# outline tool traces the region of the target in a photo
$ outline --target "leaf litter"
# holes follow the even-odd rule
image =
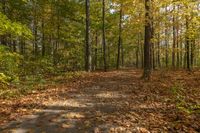
[[[8,100],[0,99],[0,122],[1,126],[0,131],[4,132],[11,131],[14,129],[18,130],[22,129],[27,131],[40,132],[73,132],[116,133],[140,133],[175,132],[192,132],[190,133],[200,132],[200,112],[199,108],[200,98],[200,79],[198,78],[200,72],[196,71],[190,74],[184,71],[169,71],[164,73],[158,71],[154,71],[151,81],[145,81],[140,78],[142,71],[138,70],[124,70],[120,71],[113,71],[105,73],[103,72],[85,73],[84,76],[52,86],[48,86],[45,90],[35,92],[24,97]],[[35,115],[35,117],[30,117],[30,115]],[[14,122],[18,124],[11,124]]]

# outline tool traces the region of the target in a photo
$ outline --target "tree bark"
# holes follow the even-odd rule
[[[91,56],[91,50],[90,35],[90,0],[86,0],[86,30],[85,45],[85,70],[88,72],[92,71],[91,70],[91,61],[92,63]]]
[[[38,3],[34,2],[34,18],[33,22],[34,28],[34,37],[33,50],[34,55],[37,56],[38,50],[37,37],[38,32],[37,21],[37,4]]]
[[[172,53],[172,66],[174,70],[175,68],[175,54],[176,40],[176,33],[175,20],[175,16],[173,16],[173,40]],[[175,5],[174,8],[173,10],[175,10]]]
[[[150,0],[145,0],[145,34],[144,49],[144,69],[143,78],[148,79],[150,79],[151,73],[151,63],[150,65],[151,61],[149,60],[151,60],[150,56],[151,40],[151,24],[150,20],[151,22],[150,18],[151,14],[150,16]]]
[[[169,61],[168,47],[169,47],[168,44],[168,33],[167,22],[165,22],[165,64],[167,68],[168,66],[169,62],[168,59]],[[166,6],[165,10],[166,14],[168,12],[167,8]]]
[[[158,33],[158,39],[157,46],[158,44],[157,57],[157,62],[159,69],[161,66],[160,53],[160,33]]]
[[[195,47],[195,40],[192,40],[191,49],[191,58],[190,56],[191,60],[191,68],[195,67],[194,66],[194,61],[195,53],[194,55]]]
[[[119,52],[121,52],[122,40],[122,10],[123,12],[122,7],[122,2],[120,5],[120,13],[119,26],[119,36],[118,45],[118,49],[117,62],[117,69],[119,69],[120,65],[120,57],[121,53]]]
[[[7,35],[1,35],[0,38],[1,44],[7,46]],[[7,9],[6,6],[7,1],[5,0],[4,0],[0,3],[2,3],[2,11],[5,16],[7,14],[6,9]]]
[[[189,25],[189,21],[187,16],[186,18],[186,60],[187,70],[191,71],[189,70],[191,70],[190,63],[190,43],[188,35]]]
[[[95,43],[94,56],[94,70],[96,70],[98,66],[98,32],[96,32],[95,39]]]
[[[104,68],[105,73],[107,70],[107,66],[106,51],[106,43],[105,28],[105,0],[102,0],[102,24],[103,22],[102,27],[102,36],[103,50],[103,54]]]
[[[176,20],[177,18],[176,31],[176,41],[177,55],[177,60],[176,65],[178,69],[180,66],[180,56],[179,43],[179,25],[178,21],[179,23],[178,19],[179,19],[177,16]],[[177,8],[177,9],[179,13],[179,5]]]
[[[136,49],[136,68],[139,68],[139,54],[140,40],[140,34],[138,34],[138,43]]]
[[[45,43],[45,34],[44,27],[45,29],[44,24],[44,18],[42,18],[42,55],[44,58],[45,54],[45,48],[46,50]]]

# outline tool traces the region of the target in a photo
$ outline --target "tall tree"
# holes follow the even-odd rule
[[[121,50],[123,52],[121,48],[122,48],[122,13],[123,11],[122,6],[122,1],[120,4],[120,10],[119,15],[120,13],[119,22],[119,34],[118,47],[117,60],[117,69],[119,69],[120,65],[120,60]]]
[[[150,56],[151,42],[151,18],[150,11],[151,13],[150,8],[150,2],[152,1],[148,0],[145,0],[145,34],[144,49],[144,69],[143,78],[148,79],[150,79],[151,73],[151,60]]]
[[[92,68],[91,67],[92,64],[91,51],[90,35],[90,0],[86,0],[86,31],[85,46],[85,70],[89,72],[90,72]]]
[[[175,14],[173,14],[173,19],[172,17],[173,21],[173,40],[172,53],[172,67],[175,68],[175,55],[176,41],[176,29],[175,22],[176,24],[175,19]],[[173,4],[173,12],[175,12],[176,8],[175,4],[174,6]]]
[[[104,70],[106,73],[107,69],[107,61],[106,57],[107,59],[106,54],[106,43],[105,28],[105,0],[102,0],[102,24],[103,22],[102,27],[102,36],[103,50],[103,54],[104,66]]]
[[[186,49],[186,63],[187,67],[186,65],[187,69],[188,70],[190,71],[191,70],[190,63],[190,41],[188,33],[189,27],[189,20],[187,15],[186,17],[186,47],[185,45]]]
[[[169,47],[168,44],[169,41],[168,32],[167,22],[165,22],[165,63],[166,67],[168,67],[169,61],[168,62],[169,57],[168,48]],[[166,18],[167,16],[168,10],[167,9],[167,5],[165,8]]]

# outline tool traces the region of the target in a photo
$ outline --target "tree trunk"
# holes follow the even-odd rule
[[[161,66],[160,53],[160,33],[158,33],[158,39],[157,46],[158,44],[157,57],[157,62],[159,69]]]
[[[179,43],[179,27],[177,25],[177,40],[176,38],[177,42],[176,40],[177,48],[177,68],[181,67],[180,66],[180,56]]]
[[[183,42],[181,36],[180,39],[180,67],[183,67]]]
[[[37,5],[35,1],[34,3],[34,18],[33,22],[34,26],[34,37],[33,50],[34,55],[37,56],[38,49],[37,40],[38,29],[37,24],[37,6],[36,8]]]
[[[169,47],[168,44],[168,31],[167,24],[165,21],[165,64],[167,68],[168,66],[169,62],[168,59],[169,61],[168,47]],[[166,14],[168,12],[167,8],[166,6],[165,10]]]
[[[106,72],[107,71],[107,67],[106,54],[106,44],[105,29],[105,0],[102,0],[102,23],[103,21],[102,30],[102,35],[103,39],[102,37],[103,49],[103,53],[104,67],[104,71]]]
[[[91,50],[90,35],[90,0],[86,0],[86,36],[85,41],[86,39],[85,48],[85,70],[88,72],[92,71],[91,70]]]
[[[189,24],[188,20],[189,22],[188,17],[186,17],[186,60],[187,70],[191,71],[189,70],[191,70],[190,63],[190,43],[188,35],[189,25]]]
[[[46,50],[45,43],[45,34],[44,27],[45,29],[44,24],[44,18],[42,18],[42,55],[44,58],[45,54],[45,48]]]
[[[124,50],[123,43],[121,43],[121,66],[124,67],[124,53],[125,51]],[[123,41],[122,39],[121,41]]]
[[[179,19],[177,16],[176,20],[177,18],[176,31],[176,40],[177,54],[177,60],[176,65],[178,69],[180,66],[180,56],[179,43],[179,22],[178,24],[179,20],[177,19]],[[177,9],[179,13],[179,5],[177,8]]]
[[[151,43],[151,66],[154,71],[156,67],[156,63],[155,65],[156,62],[155,57],[155,47],[154,43]],[[151,34],[153,34],[152,32]]]
[[[173,16],[173,40],[172,53],[172,66],[174,70],[175,68],[175,54],[176,40],[176,33],[175,20],[175,16]],[[175,11],[175,6],[174,9]]]
[[[7,46],[7,35],[1,35],[0,38],[1,44]],[[6,0],[3,0],[2,3],[2,11],[5,16],[6,14]]]
[[[138,44],[136,48],[136,68],[139,68],[139,54],[140,40],[140,34],[138,34]]]
[[[97,67],[98,63],[98,32],[96,32],[95,39],[95,43],[94,56],[94,70],[96,70],[98,66]]]
[[[141,45],[140,43],[141,49],[140,47],[141,51],[140,50],[141,53],[141,68],[144,69],[144,45]],[[141,40],[142,38],[142,33],[141,32],[139,33]]]
[[[119,36],[118,45],[118,49],[117,62],[117,69],[119,69],[120,65],[120,58],[121,52],[120,54],[122,43],[122,2],[120,5],[120,17],[119,21],[120,19],[119,24]]]
[[[194,66],[194,59],[195,53],[194,55],[195,47],[195,40],[192,40],[191,49],[191,68],[195,67]]]
[[[150,16],[150,0],[145,0],[145,34],[144,49],[144,69],[143,78],[148,79],[150,79],[151,71],[151,66],[150,61],[151,63],[150,59],[151,60],[150,56],[151,40],[151,24],[150,20],[151,22],[150,18],[151,14]]]
[[[17,43],[16,45],[16,40],[13,40],[13,52],[17,52],[17,47],[16,49]]]

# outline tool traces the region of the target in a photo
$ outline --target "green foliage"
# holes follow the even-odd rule
[[[21,65],[21,70],[22,70],[20,74],[23,76],[38,75],[36,76],[40,75],[54,73],[55,71],[54,67],[53,66],[52,59],[48,57],[40,58],[36,60],[35,57],[32,57],[23,61],[23,65]]]
[[[188,102],[187,98],[186,97],[185,91],[181,85],[179,84],[180,85],[176,85],[171,88],[171,91],[175,98],[176,106],[179,110],[185,112],[189,114],[199,111],[200,111],[200,105],[199,105],[192,103]]]
[[[83,53],[79,51],[83,50],[82,49],[81,47],[77,45],[72,48],[71,47],[69,51],[68,49],[61,50],[58,52],[57,53],[55,57],[57,62],[58,62],[58,67],[60,71],[71,71],[80,70],[82,69],[84,64],[83,59]]]
[[[8,84],[8,82],[10,79],[10,77],[7,77],[4,73],[0,73],[0,83],[7,84]]]
[[[20,55],[19,54],[10,52],[8,48],[3,46],[0,46],[0,71],[2,72],[1,76],[2,82],[4,79],[4,82],[8,82],[17,81],[18,79],[18,74],[20,70],[19,71],[19,66],[23,57]]]
[[[30,29],[29,29],[24,25],[23,25],[20,23],[15,22],[11,22],[5,15],[0,12],[0,35],[9,34],[7,33],[14,35],[14,36],[18,36],[27,38],[31,38],[32,37],[32,33],[31,33]]]

